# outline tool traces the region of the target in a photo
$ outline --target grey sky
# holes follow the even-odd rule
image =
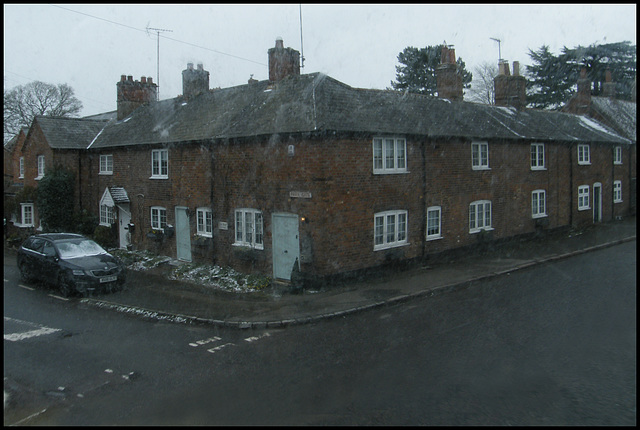
[[[300,7],[298,3],[274,5],[150,5],[99,4],[95,5],[4,4],[4,89],[37,80],[53,84],[66,83],[72,86],[84,106],[82,116],[116,109],[116,83],[122,75],[132,75],[137,81],[142,76],[149,76],[159,83],[160,99],[173,98],[182,92],[181,74],[188,62],[201,63],[210,73],[210,87],[225,87],[246,84],[251,75],[258,80],[268,79],[267,50],[274,46],[276,37],[283,37],[285,47],[301,50],[300,23]],[[304,73],[323,72],[353,87],[385,89],[394,79],[398,53],[408,46],[423,47],[447,42],[455,47],[457,56],[463,58],[469,71],[484,61],[498,62],[498,44],[490,38],[500,38],[502,58],[530,65],[528,49],[537,49],[545,43],[556,54],[564,47],[626,41],[636,44],[636,4],[618,5],[463,5],[365,5],[314,5],[302,4]],[[160,33],[160,57],[159,80],[157,70],[157,32],[146,32],[147,27],[173,30]]]

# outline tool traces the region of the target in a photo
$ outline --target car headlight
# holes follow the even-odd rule
[[[72,274],[76,276],[81,276],[85,275],[85,272],[82,270],[72,270]]]

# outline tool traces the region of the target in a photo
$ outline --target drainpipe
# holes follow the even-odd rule
[[[214,208],[214,195],[215,185],[214,187],[215,168],[214,145],[210,143],[209,147],[211,152],[210,159],[211,157],[211,165],[210,170],[211,174],[210,183],[210,199],[212,218],[212,230],[211,234],[212,248],[212,264],[215,265],[216,261],[216,248],[214,240],[214,230],[215,232],[214,220],[217,217],[213,215],[217,215]]]
[[[569,147],[570,154],[569,161],[569,185],[570,183],[569,191],[570,201],[569,222],[569,226],[573,228],[573,212],[574,208],[573,195],[573,156],[574,144],[570,144]]]
[[[423,181],[422,186],[423,191],[422,194],[422,210],[423,214],[422,219],[422,235],[421,240],[423,245],[422,248],[422,261],[424,265],[424,258],[425,260],[427,242],[426,241],[426,201],[426,153],[427,137],[422,142],[421,148],[422,156],[422,177]]]

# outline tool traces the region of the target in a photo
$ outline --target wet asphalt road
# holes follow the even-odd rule
[[[5,336],[8,317],[62,330],[22,341],[4,341],[5,376],[21,387],[23,404],[13,405],[10,424],[43,410],[22,424],[89,425],[107,424],[160,425],[214,424],[315,425],[635,425],[636,419],[636,241],[472,284],[466,288],[333,320],[283,329],[243,331],[145,320],[54,299],[41,290],[28,291],[11,284],[11,269],[5,265]]]

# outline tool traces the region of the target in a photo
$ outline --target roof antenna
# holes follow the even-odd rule
[[[157,86],[158,88],[156,93],[157,95],[157,101],[159,101],[159,91],[160,87],[159,82],[160,82],[159,77],[159,35],[161,31],[164,32],[172,32],[172,30],[155,28],[150,28],[147,24],[146,31],[147,29],[147,34],[149,34],[149,30],[152,30],[157,32],[157,74],[156,78],[157,82]]]
[[[304,59],[305,61],[303,50],[303,42],[302,23],[302,13],[301,4],[299,6],[300,20],[300,24],[301,44],[301,68],[304,68]]]
[[[499,64],[502,60],[501,51],[500,43],[501,45],[501,40],[497,38],[490,37],[490,39],[497,42],[498,43],[499,53]]]

